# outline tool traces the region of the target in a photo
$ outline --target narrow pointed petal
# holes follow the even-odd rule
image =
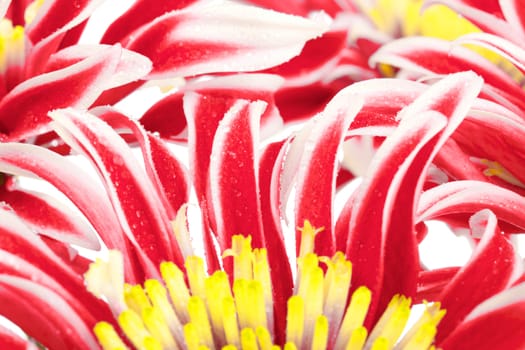
[[[453,331],[475,306],[507,287],[523,272],[523,265],[512,244],[507,237],[501,234],[497,224],[497,220],[494,214],[488,210],[484,210],[474,215],[470,221],[472,233],[476,238],[480,236],[481,240],[468,263],[458,272],[438,298],[441,302],[443,308],[447,310],[447,315],[441,322],[439,326],[436,340],[438,345]]]
[[[267,105],[263,102],[250,102],[240,100],[228,111],[219,125],[213,143],[210,165],[210,196],[208,202],[212,204],[216,222],[218,240],[222,250],[228,247],[234,234],[251,234],[253,247],[265,247],[263,233],[257,173],[258,156],[256,148],[258,144],[258,138],[257,129],[260,117]]]
[[[149,57],[153,63],[153,70],[148,77],[157,78],[179,76],[188,76],[212,72],[253,71],[268,68],[284,62],[299,54],[305,42],[322,34],[327,28],[326,23],[318,22],[226,1],[215,1],[191,6],[183,10],[170,12],[156,19],[136,32],[125,47]]]
[[[430,300],[436,300],[451,280],[457,273],[460,268],[458,267],[448,267],[439,269],[427,271],[420,271],[418,277],[418,285],[416,297],[413,303],[421,303]]]
[[[32,48],[26,61],[26,74],[29,76],[34,76],[41,73],[44,66],[49,56],[58,50],[63,38],[67,35],[67,31],[71,30],[80,25],[90,16],[93,11],[103,0],[79,0],[78,3],[65,0],[53,0],[51,1],[46,1],[39,10],[36,17],[28,26],[26,32],[34,45]]]
[[[96,235],[88,223],[81,217],[68,208],[62,203],[47,194],[26,191],[21,189],[9,189],[1,188],[0,195],[1,200],[8,204],[34,231],[53,238],[57,240],[89,249],[96,250],[100,250],[100,244]]]
[[[304,145],[305,151],[302,156],[297,175],[297,182],[295,203],[296,207],[295,216],[297,226],[301,224],[308,219],[314,227],[324,227],[323,235],[317,235],[315,247],[317,255],[330,256],[335,253],[335,240],[334,233],[335,223],[333,219],[333,205],[335,194],[335,186],[338,167],[338,151],[342,146],[346,131],[362,105],[361,99],[352,94],[346,94],[344,90],[328,104],[325,110],[304,127],[311,131]],[[299,254],[300,240],[299,234],[296,238],[296,253]]]
[[[3,98],[0,104],[0,131],[10,139],[17,140],[29,137],[50,130],[49,124],[50,120],[47,114],[50,110],[66,107],[87,108],[106,87],[115,71],[121,54],[121,47],[111,47],[97,55],[86,59],[74,65],[64,69],[41,75],[26,81],[19,85]]]
[[[30,281],[10,276],[0,275],[0,294],[3,301],[0,305],[0,313],[13,321],[27,333],[48,348],[60,350],[73,349],[98,349],[98,344],[88,325],[84,322],[73,308],[57,294],[51,290]]]
[[[116,212],[123,230],[138,250],[142,250],[152,263],[156,265],[167,259],[182,265],[182,257],[174,238],[165,209],[155,195],[155,191],[145,172],[140,166],[125,141],[107,124],[87,113],[82,113],[69,109],[52,112],[50,115],[56,123],[55,131],[74,149],[85,155],[92,161],[101,175],[103,182],[107,189],[113,206]],[[143,261],[145,269],[148,270],[149,261]]]

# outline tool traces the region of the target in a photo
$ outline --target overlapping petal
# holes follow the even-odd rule
[[[317,37],[327,29],[326,20],[313,21],[225,1],[215,1],[207,3],[196,4],[185,9],[167,13],[137,30],[126,44],[127,48],[149,57],[153,63],[153,69],[148,78],[155,78],[171,76],[189,76],[211,72],[252,71],[268,68],[286,61],[298,54],[307,40]]]

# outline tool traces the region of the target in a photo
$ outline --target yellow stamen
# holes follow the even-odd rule
[[[328,321],[326,317],[321,315],[317,319],[315,325],[313,336],[312,345],[311,350],[322,350],[326,349],[327,344],[328,340],[328,332],[329,328]]]
[[[152,307],[149,299],[146,295],[144,289],[139,285],[133,285],[125,284],[124,289],[124,295],[126,303],[130,309],[134,310],[137,314],[141,314],[145,308]]]
[[[212,335],[210,322],[207,313],[206,307],[204,303],[201,298],[196,296],[191,296],[188,305],[188,311],[190,318],[190,322],[194,325],[201,343],[202,343],[210,348],[214,348],[214,344]]]
[[[241,278],[235,278],[232,287],[225,271],[219,271],[210,276],[206,276],[203,260],[194,256],[186,259],[187,276],[190,287],[188,291],[182,271],[171,263],[161,263],[161,271],[166,287],[158,280],[148,280],[142,286],[126,286],[125,296],[128,308],[119,315],[119,325],[134,347],[141,350],[174,349],[203,350],[207,349],[246,350],[279,350],[273,332],[273,323],[269,319],[269,314],[273,318],[272,288],[266,249],[252,249],[250,237],[234,236],[234,247],[224,255],[234,256],[234,269]],[[352,266],[342,253],[337,253],[332,257],[319,257],[305,248],[305,254],[298,258],[298,268],[296,292],[288,301],[284,350],[310,349],[323,350],[328,348],[353,350],[372,349],[379,350],[390,349],[394,346],[408,350],[431,347],[438,324],[444,314],[438,303],[427,306],[425,312],[403,339],[400,338],[410,313],[410,299],[395,295],[369,335],[363,326],[371,301],[371,292],[365,287],[358,287],[350,299],[348,307],[344,308],[350,287]],[[124,344],[109,324],[99,323],[95,332],[105,350],[120,350]],[[302,231],[308,231],[313,241],[316,230],[311,226]],[[321,267],[322,263],[326,265],[326,274]],[[184,319],[178,314],[185,314]]]
[[[257,342],[255,334],[252,328],[246,328],[241,331],[241,345],[243,350],[258,350]]]
[[[185,264],[186,269],[190,288],[192,295],[200,297],[205,299],[205,274],[204,263],[202,259],[198,257],[193,256],[186,259]]]
[[[171,262],[163,262],[160,266],[161,275],[166,284],[170,297],[174,301],[173,305],[179,320],[183,323],[188,321],[189,317],[186,306],[188,303],[190,297],[190,293],[185,282],[183,273],[176,265]]]
[[[118,318],[118,322],[121,328],[126,335],[137,349],[145,349],[144,344],[144,340],[152,335],[146,330],[141,318],[135,311],[129,309],[124,311],[120,314]]]
[[[104,350],[127,350],[128,348],[120,338],[115,330],[112,325],[106,322],[98,322],[94,328],[94,332]]]
[[[304,329],[304,301],[302,297],[296,295],[291,297],[288,301],[288,311],[287,320],[286,339],[288,343],[294,343],[299,349],[301,346],[303,337]]]

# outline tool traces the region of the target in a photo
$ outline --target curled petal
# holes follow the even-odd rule
[[[519,29],[515,28],[502,19],[495,15],[500,11],[498,1],[471,2],[464,1],[442,0],[427,0],[424,5],[427,7],[433,4],[442,4],[448,7],[457,13],[463,16],[473,23],[485,32],[491,33],[510,40],[517,40],[518,42],[524,40],[524,37]],[[483,6],[487,4],[491,4],[486,7]]]
[[[520,32],[523,38],[525,38],[525,14],[522,1],[517,0],[500,0],[499,3],[504,16],[507,22],[515,29]]]
[[[188,201],[189,195],[189,180],[187,171],[183,165],[160,139],[148,133],[135,121],[113,109],[108,107],[99,107],[90,111],[110,124],[115,130],[129,129],[139,143],[142,153],[147,174],[155,187],[157,196],[163,203],[164,208],[166,208],[170,220],[174,220],[177,212],[182,205]]]
[[[509,239],[502,235],[497,225],[497,220],[494,214],[488,210],[482,210],[474,215],[470,221],[472,233],[475,237],[482,238],[469,261],[454,277],[438,298],[441,302],[443,308],[447,310],[447,315],[438,327],[437,340],[438,344],[449,335],[472,310],[478,304],[509,286],[523,271],[522,263]]]
[[[3,326],[0,326],[0,347],[4,349],[17,350],[38,350],[37,346],[28,340],[19,336],[13,332],[9,329]]]
[[[122,49],[121,54],[114,72],[111,74],[111,79],[105,86],[105,90],[133,82],[145,76],[150,72],[152,65],[151,61],[146,57],[126,49]],[[65,68],[83,60],[89,57],[99,55],[108,50],[112,46],[106,45],[75,45],[63,49],[52,55],[47,62],[44,71],[49,72]]]
[[[506,58],[514,64],[521,72],[525,72],[525,50],[521,47],[500,37],[494,35],[483,33],[475,33],[471,34],[465,35],[456,40],[456,43],[461,44],[473,44],[488,48],[488,49],[493,51]]]
[[[119,135],[105,123],[91,115],[69,109],[49,113],[56,123],[55,130],[71,147],[86,155],[95,165],[101,176],[110,196],[111,201],[123,230],[138,251],[148,257],[141,256],[143,266],[148,275],[157,270],[152,268],[150,261],[156,266],[165,260],[170,260],[182,265],[182,259],[169,225],[166,209],[162,205],[155,195],[153,185],[134,157],[129,147]]]
[[[66,243],[73,244],[89,249],[97,250],[101,248],[97,237],[85,219],[81,217],[51,196],[41,193],[25,191],[21,189],[15,190],[0,189],[0,198],[10,206],[34,231]]]
[[[114,44],[118,42],[125,42],[125,38],[129,36],[133,31],[148,23],[158,17],[166,13],[174,10],[181,9],[195,2],[195,0],[161,1],[138,0],[134,2],[132,6],[122,15],[119,18],[112,22],[102,37],[101,42],[105,43]]]
[[[325,31],[327,27],[325,23],[311,21],[303,18],[291,16],[226,1],[215,1],[194,5],[183,10],[170,12],[158,18],[135,33],[125,47],[151,58],[153,65],[153,70],[148,77],[155,78],[174,76],[188,76],[212,72],[245,71],[253,71],[268,68],[286,61],[298,54],[307,40],[317,37]]]
[[[48,348],[55,349],[97,349],[98,345],[89,327],[70,304],[53,291],[36,283],[13,276],[0,275],[0,295],[3,301],[0,305],[0,313],[19,325],[24,331]]]
[[[525,198],[514,192],[498,186],[489,183],[478,181],[454,181],[437,186],[423,193],[418,204],[417,221],[429,220],[453,214],[472,214],[482,209],[487,208],[494,212],[499,219],[525,230],[525,221],[522,214],[525,210]]]
[[[482,80],[470,71],[451,75],[432,86],[422,95],[399,113],[401,121],[398,127],[377,151],[357,197],[350,221],[347,254],[355,266],[357,285],[365,285],[381,294],[379,298],[380,309],[384,307],[393,294],[398,293],[412,296],[415,292],[417,275],[417,252],[414,232],[413,209],[424,182],[426,170],[437,152],[465,117],[470,106],[481,89]],[[399,251],[405,252],[401,257]],[[361,249],[366,245],[367,249]]]
[[[512,101],[519,104],[519,97],[524,98],[525,94],[519,85],[515,83],[511,77],[505,72],[481,56],[470,50],[460,46],[454,45],[447,41],[426,37],[414,37],[408,38],[400,39],[381,47],[370,59],[371,63],[375,64],[380,62],[389,64],[415,73],[424,76],[439,74],[445,74],[462,71],[471,70],[482,76],[486,83],[499,90],[515,96]]]
[[[0,131],[10,139],[17,140],[36,135],[50,129],[49,124],[50,120],[47,114],[50,110],[66,107],[86,108],[91,105],[111,80],[119,61],[122,50],[119,46],[114,46],[102,51],[97,55],[88,58],[64,69],[44,74],[28,80],[17,86],[0,101]]]

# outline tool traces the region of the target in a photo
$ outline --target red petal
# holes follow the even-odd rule
[[[16,140],[29,137],[50,129],[48,125],[50,120],[46,114],[51,110],[64,107],[86,108],[94,101],[103,90],[115,71],[122,51],[119,47],[111,47],[100,54],[87,59],[67,68],[38,76],[19,85],[3,98],[0,103],[0,131],[7,135],[11,139]]]
[[[78,215],[49,195],[21,190],[0,188],[0,199],[5,202],[36,232],[70,244],[74,244],[88,249],[97,250],[101,249],[97,237],[90,226],[84,221],[86,220]]]
[[[488,210],[483,210],[472,217],[470,222],[473,236],[482,237],[470,260],[456,275],[438,298],[442,304],[442,308],[447,309],[447,314],[439,325],[436,340],[438,344],[450,334],[475,306],[510,285],[520,269],[521,262],[512,244],[505,236],[500,233],[495,215]]]
[[[101,40],[102,43],[106,43],[113,44],[123,40],[135,30],[149,23],[158,17],[168,12],[186,7],[196,1],[194,0],[160,1],[139,0],[134,2],[132,6],[122,15],[117,20],[113,21],[104,34]]]
[[[421,303],[424,301],[432,300],[436,300],[443,290],[444,288],[457,273],[459,269],[458,267],[448,267],[429,271],[422,271],[419,273],[418,280],[417,294],[414,303]]]
[[[522,37],[525,37],[525,10],[521,1],[515,0],[500,0],[499,3],[504,16],[508,23],[522,34]]]
[[[169,260],[181,265],[183,260],[170,226],[166,210],[156,195],[153,185],[134,157],[130,149],[123,139],[108,125],[97,118],[86,113],[80,113],[70,109],[50,113],[57,125],[56,130],[71,147],[82,153],[92,161],[100,173],[123,230],[139,252],[143,252],[156,267],[164,260]],[[148,261],[143,259],[144,267],[148,274],[156,270],[150,270],[151,266]]]
[[[178,141],[186,137],[186,120],[183,109],[183,95],[188,92],[193,91],[206,96],[199,100],[197,111],[186,111],[186,114],[200,113],[199,108],[220,108],[215,114],[219,119],[234,104],[237,99],[256,100],[262,100],[268,103],[268,107],[261,119],[262,135],[270,135],[281,128],[282,121],[274,102],[274,94],[284,80],[276,75],[262,74],[239,74],[215,78],[202,82],[196,82],[188,83],[175,93],[167,96],[152,106],[142,117],[140,121],[147,130],[157,132],[164,138],[168,138]],[[217,127],[216,124],[209,132],[212,137]],[[200,129],[201,125],[195,125]],[[207,114],[206,118],[210,118]]]
[[[426,169],[439,149],[462,121],[480,89],[482,84],[481,79],[470,72],[451,75],[432,86],[422,95],[400,113],[401,122],[396,130],[379,148],[362,185],[362,189],[355,202],[350,223],[347,254],[355,266],[355,277],[356,285],[367,285],[379,298],[379,310],[383,309],[394,294],[399,293],[410,296],[414,295],[418,268],[416,241],[414,233],[414,213],[412,208],[417,201],[425,178]],[[441,114],[433,111],[439,111],[449,118],[448,124]],[[367,250],[361,249],[366,245]],[[399,251],[406,252],[400,255]]]
[[[472,214],[484,208],[489,209],[494,212],[499,219],[525,230],[525,220],[522,215],[525,210],[525,198],[513,192],[498,186],[484,182],[472,181],[455,181],[437,186],[423,193],[418,206],[417,221],[429,220],[453,214],[464,213]]]
[[[265,243],[263,235],[259,191],[257,180],[257,152],[256,147],[258,143],[257,126],[266,104],[262,102],[252,102],[239,100],[226,114],[220,123],[213,141],[209,175],[210,183],[210,196],[208,202],[212,204],[216,222],[218,240],[222,250],[228,248],[231,244],[231,237],[236,234],[251,235],[254,247],[264,247]]]
[[[0,348],[4,349],[15,350],[37,350],[38,348],[32,343],[29,340],[25,339],[14,333],[10,329],[3,327],[5,326],[0,326]]]
[[[457,350],[472,349],[482,350],[505,349],[523,349],[525,346],[525,337],[523,337],[523,330],[525,327],[525,301],[503,307],[473,320],[464,323],[458,326],[440,345],[443,349]]]
[[[524,90],[505,72],[479,55],[468,49],[440,39],[415,37],[397,40],[380,48],[370,59],[372,63],[386,63],[423,76],[442,74],[471,70],[482,76],[486,83],[502,92],[508,93],[504,96],[523,108]]]
[[[76,312],[72,306],[51,290],[32,282],[20,278],[2,275],[0,279],[0,294],[3,301],[0,305],[0,313],[18,325],[29,335],[48,348],[60,350],[75,349],[98,349],[97,341],[88,325]]]
[[[269,144],[262,153],[259,164],[259,184],[261,200],[261,209],[265,240],[270,268],[272,281],[272,287],[275,318],[275,330],[276,338],[275,342],[281,342],[285,340],[286,318],[286,305],[288,298],[292,295],[293,283],[293,279],[291,269],[284,242],[283,234],[280,221],[279,204],[279,185],[280,173],[282,166],[286,142],[282,141]]]
[[[304,127],[310,133],[304,145],[304,150],[297,175],[295,223],[300,226],[305,220],[309,220],[314,227],[324,227],[324,232],[316,237],[315,251],[319,255],[330,256],[335,253],[334,225],[332,207],[335,195],[335,182],[338,169],[338,150],[342,144],[346,130],[361,107],[362,103],[355,95],[346,93],[353,90],[343,90],[330,102],[323,112]],[[300,233],[298,232],[296,238],[296,253],[299,254],[300,240]]]
[[[209,2],[192,6],[185,9],[168,13],[144,26],[131,37],[126,47],[150,58],[153,63],[153,70],[149,77],[154,78],[173,76],[188,76],[212,72],[253,71],[268,68],[287,61],[298,54],[307,40],[317,37],[326,29],[326,25],[300,18],[226,1]]]
[[[123,129],[129,129],[139,143],[143,157],[147,174],[155,187],[157,195],[162,202],[164,207],[168,211],[169,219],[174,220],[178,210],[184,203],[188,202],[189,194],[189,180],[187,171],[177,158],[159,138],[148,133],[135,121],[130,119],[126,116],[111,108],[100,108],[90,111],[110,124],[112,128],[116,130]]]

